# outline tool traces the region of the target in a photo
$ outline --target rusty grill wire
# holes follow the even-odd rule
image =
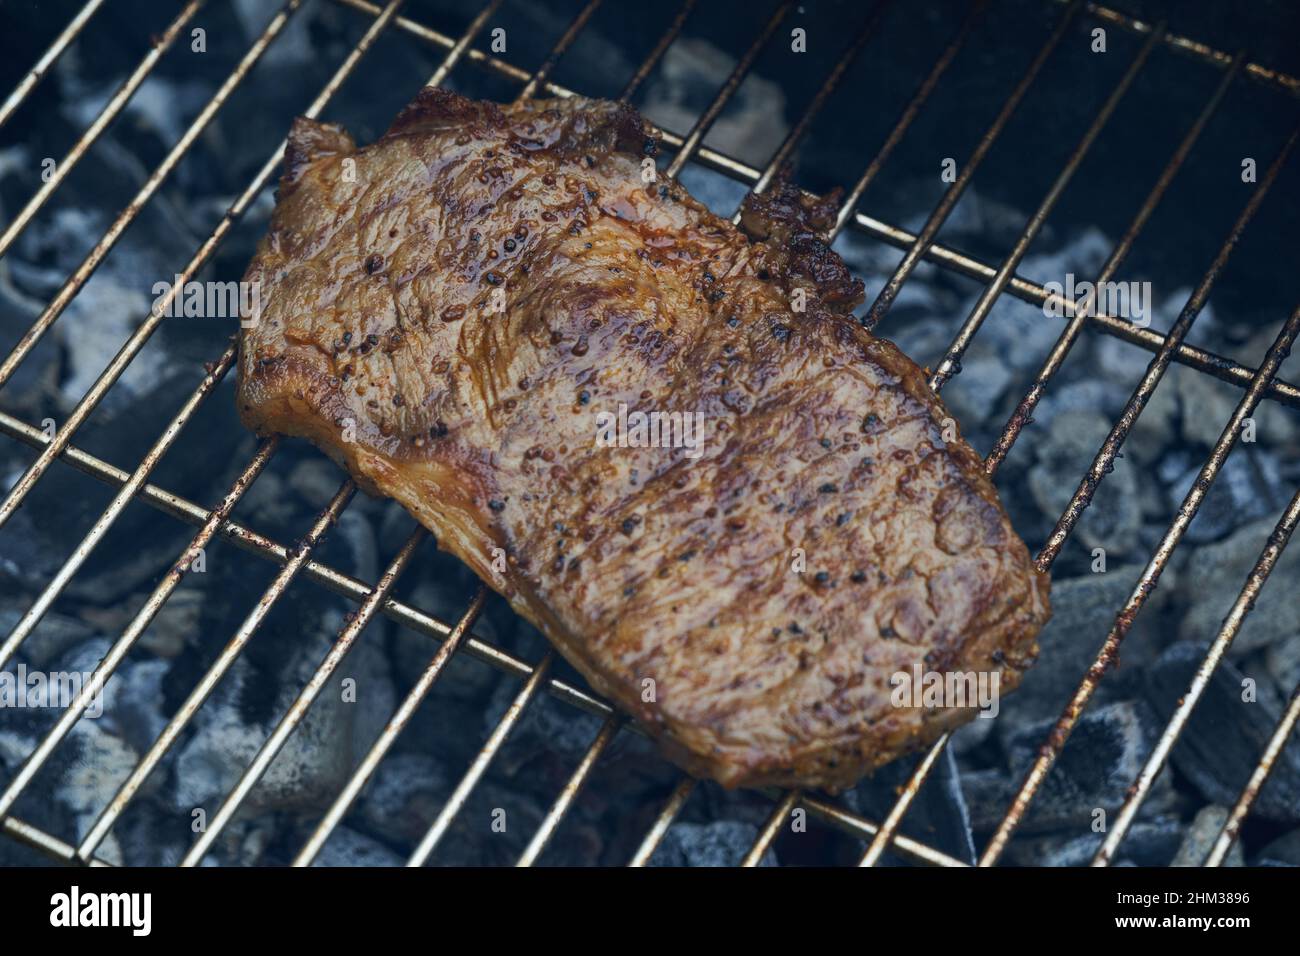
[[[0,431],[38,450],[38,457],[0,502],[0,526],[11,517],[56,457],[117,490],[113,500],[0,647],[0,667],[11,659],[131,499],[138,499],[199,529],[97,667],[89,687],[63,714],[0,792],[2,832],[64,863],[100,866],[99,845],[291,583],[301,574],[358,604],[326,656],[181,862],[197,865],[298,725],[363,628],[378,613],[438,644],[425,669],[293,861],[311,864],[454,654],[469,654],[525,681],[407,863],[418,867],[428,859],[530,702],[542,691],[605,720],[518,862],[536,863],[611,740],[632,727],[601,698],[550,674],[554,651],[531,664],[471,633],[488,593],[481,584],[453,624],[393,598],[391,590],[428,534],[417,527],[375,584],[355,579],[311,557],[355,495],[355,482],[345,479],[304,537],[288,548],[229,518],[233,508],[278,450],[278,438],[263,440],[216,508],[209,510],[148,481],[155,466],[235,362],[236,345],[225,348],[134,470],[129,473],[78,448],[72,438],[161,323],[166,301],[130,335],[53,437],[13,416],[0,412]],[[1274,158],[1167,334],[1107,314],[1096,315],[1016,273],[1021,261],[1099,134],[1155,47],[1162,45],[1222,70],[1223,76],[1102,267],[1097,283],[1112,278],[1226,94],[1241,76],[1297,96],[1300,80],[1093,2],[1062,0],[1056,24],[921,229],[915,234],[856,209],[861,197],[908,130],[985,10],[978,0],[964,19],[839,207],[828,243],[846,226],[904,250],[903,258],[866,313],[864,324],[878,326],[916,266],[924,260],[984,283],[983,291],[929,380],[936,392],[961,371],[961,358],[999,297],[1007,293],[1037,306],[1058,304],[1070,318],[985,462],[994,476],[1086,325],[1145,349],[1155,356],[1036,559],[1041,570],[1049,569],[1171,363],[1178,362],[1243,389],[1238,405],[1163,537],[978,862],[996,864],[1238,438],[1243,423],[1264,399],[1300,408],[1300,389],[1276,376],[1300,329],[1300,307],[1293,311],[1256,369],[1184,342],[1229,256],[1297,143],[1298,128]],[[280,572],[76,847],[13,816],[13,806],[165,603],[203,548],[218,535],[279,566]],[[1071,24],[1082,16],[1142,36],[1143,44],[1087,128],[1004,260],[995,265],[945,247],[935,238],[981,163]],[[457,38],[400,15],[404,1],[332,0],[369,18],[369,27],[303,114],[318,117],[380,35],[390,27],[446,52],[428,83],[439,86],[462,61],[521,84],[519,97],[575,95],[548,77],[603,0],[588,0],[535,72],[470,47],[503,2],[491,0]],[[869,40],[889,0],[879,0],[767,166],[760,170],[703,145],[704,138],[792,7],[777,2],[709,106],[686,134],[662,130],[664,144],[676,151],[665,173],[674,179],[689,162],[702,164],[762,193],[807,134],[813,119]],[[62,314],[137,215],[303,2],[288,0],[0,366],[0,388]],[[1185,693],[1144,764],[1093,863],[1109,864],[1195,706],[1300,522],[1299,490],[1281,517]],[[770,791],[774,809],[742,863],[756,866],[796,806],[868,844],[861,865],[874,865],[888,848],[911,860],[942,866],[965,866],[961,860],[898,832],[901,822],[950,738],[947,733],[927,750],[884,821],[871,821],[820,795]],[[32,198],[0,235],[1,256],[117,114],[206,1],[190,0]],[[1299,686],[1205,862],[1221,865],[1300,715]],[[203,266],[279,169],[285,146],[282,140],[187,264],[167,301]],[[92,18],[104,0],[89,0],[0,107],[2,127]],[[628,863],[644,866],[691,795],[695,782],[683,774]],[[680,33],[695,3],[687,0],[625,87],[621,98],[630,100]]]

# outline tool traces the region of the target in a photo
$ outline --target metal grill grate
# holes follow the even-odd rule
[[[1300,308],[1291,315],[1256,369],[1184,342],[1219,274],[1297,142],[1297,130],[1272,161],[1169,332],[1162,334],[1111,315],[1089,317],[1073,302],[1016,273],[1021,261],[1090,148],[1155,48],[1163,45],[1223,71],[1223,78],[1178,146],[1098,275],[1099,283],[1116,275],[1140,233],[1230,88],[1242,78],[1300,95],[1300,80],[1094,3],[1060,2],[1056,24],[924,225],[915,234],[858,210],[860,199],[905,135],[985,11],[975,3],[842,203],[828,242],[847,226],[905,251],[903,258],[865,315],[867,327],[877,327],[922,260],[981,282],[982,292],[930,379],[936,392],[961,371],[961,359],[1000,296],[1007,293],[1034,305],[1057,304],[1070,318],[986,461],[988,473],[996,473],[1086,326],[1147,350],[1155,356],[1036,559],[1049,570],[1171,363],[1182,364],[1243,389],[1239,403],[1086,673],[981,857],[981,866],[998,861],[1237,440],[1242,423],[1264,399],[1300,408],[1300,388],[1276,377],[1300,327]],[[230,519],[231,511],[277,452],[279,439],[264,440],[216,508],[210,510],[149,482],[153,470],[235,362],[236,345],[227,347],[132,472],[117,468],[73,444],[78,430],[162,323],[153,313],[125,342],[52,438],[28,422],[0,412],[0,431],[38,450],[38,457],[0,501],[0,525],[9,520],[57,457],[116,490],[113,500],[0,647],[0,667],[9,662],[126,506],[135,498],[199,529],[96,669],[100,683],[113,673],[181,582],[199,552],[218,535],[280,567],[270,586],[78,846],[14,817],[12,808],[84,713],[88,698],[69,707],[0,792],[2,831],[62,862],[104,865],[96,850],[291,583],[301,574],[358,604],[330,651],[181,862],[196,865],[228,824],[369,621],[378,613],[439,643],[422,674],[294,860],[313,861],[454,654],[469,654],[525,682],[412,855],[412,866],[427,861],[524,711],[542,690],[605,721],[518,861],[525,866],[539,859],[612,739],[632,729],[605,701],[550,674],[553,652],[531,664],[471,633],[487,594],[481,585],[453,624],[392,597],[394,585],[428,535],[417,528],[376,583],[357,580],[312,557],[318,545],[348,506],[357,487],[346,479],[305,536],[289,548]],[[940,229],[1067,30],[1082,16],[1144,37],[1141,47],[1087,128],[1005,259],[994,265],[936,242]],[[369,19],[369,27],[303,114],[317,117],[384,31],[390,27],[446,52],[428,83],[440,85],[462,61],[522,85],[519,97],[573,95],[550,80],[551,72],[602,2],[588,1],[535,72],[471,48],[503,1],[492,0],[458,38],[398,14],[404,1],[333,0]],[[815,116],[877,29],[884,0],[867,13],[861,28],[768,165],[761,170],[702,145],[707,134],[789,12],[791,3],[777,3],[713,101],[686,134],[663,130],[664,143],[676,151],[665,173],[674,178],[691,162],[701,163],[761,193],[807,134]],[[70,304],[128,227],[302,4],[288,1],[0,366],[1,388]],[[1300,521],[1299,491],[1279,521],[1185,694],[1158,739],[1093,863],[1110,862],[1202,693]],[[947,866],[965,865],[946,853],[899,833],[902,820],[949,740],[946,734],[928,750],[883,822],[871,821],[827,798],[796,791],[770,794],[775,809],[743,862],[756,865],[797,806],[850,836],[869,843],[861,864],[874,865],[888,848],[914,861]],[[205,3],[188,2],[38,192],[0,234],[2,256]],[[1299,687],[1210,853],[1209,865],[1221,864],[1300,714]],[[282,140],[181,272],[184,281],[196,275],[275,175],[284,153]],[[96,13],[103,0],[90,0],[0,108],[0,125],[7,121]],[[694,780],[681,778],[629,862],[644,865],[692,794]],[[695,4],[689,0],[621,92],[630,99],[681,32]]]

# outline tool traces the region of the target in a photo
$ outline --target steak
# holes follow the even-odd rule
[[[293,125],[273,220],[244,278],[260,285],[261,312],[242,332],[237,408],[251,430],[307,437],[347,469],[365,491],[395,499],[551,641],[560,653],[689,772],[732,786],[785,785],[836,789],[976,715],[974,697],[919,705],[897,675],[986,675],[1010,690],[1037,654],[1036,634],[1049,615],[1047,578],[1034,568],[981,466],[917,366],[888,341],[869,335],[851,315],[864,289],[822,239],[837,200],[813,200],[784,183],[746,203],[740,231],[655,172],[656,136],[630,106],[576,98],[501,106],[426,87],[376,143],[360,149],[340,127],[299,119]]]

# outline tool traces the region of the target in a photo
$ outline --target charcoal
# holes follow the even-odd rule
[[[957,756],[964,756],[984,745],[987,740],[992,736],[996,721],[989,719],[975,719],[959,727],[953,732],[949,746]]]
[[[1240,389],[1206,374],[1197,373],[1189,369],[1180,369],[1173,375],[1181,404],[1181,429],[1184,439],[1207,450],[1214,446],[1231,417],[1241,397]],[[1257,442],[1277,446],[1294,442],[1298,431],[1287,409],[1275,406],[1274,402],[1264,401],[1254,412]],[[1262,332],[1245,360],[1254,368],[1258,365],[1278,332],[1276,326],[1270,331]]]
[[[300,68],[311,61],[314,56],[310,36],[310,17],[296,16],[291,19],[275,42],[267,50],[259,63],[264,67],[287,68]],[[257,0],[237,0],[233,5],[233,11],[243,31],[245,43],[252,43],[265,28],[267,19],[267,8]]]
[[[139,761],[145,745],[161,727],[164,719],[157,709],[156,677],[160,669],[158,662],[126,660],[105,685],[98,716],[84,716],[58,745],[17,805],[17,816],[73,841],[83,837]],[[64,709],[60,700],[45,707],[28,707],[2,711],[4,720],[0,735],[0,778],[8,778],[52,728]],[[49,665],[49,673],[90,673],[109,648],[108,640],[95,638],[78,645]],[[125,862],[119,842],[110,836],[97,851],[102,859],[117,864]],[[146,801],[163,787],[162,775],[155,774],[143,783],[139,796]],[[18,657],[5,668],[16,675],[20,663],[32,669]]]
[[[1289,693],[1300,684],[1300,632],[1268,646],[1264,654],[1265,665],[1280,690]]]
[[[161,733],[168,719],[161,707],[162,698],[161,685],[168,664],[164,661],[127,656],[118,666],[103,688],[100,717],[82,721],[80,726],[91,723],[124,741],[127,746],[143,754]],[[51,669],[62,672],[87,674],[92,673],[111,647],[106,638],[96,638],[82,644],[60,657]]]
[[[1300,828],[1289,832],[1265,845],[1251,862],[1251,865],[1278,865],[1295,867],[1300,866]]]
[[[205,594],[201,588],[193,584],[193,576],[182,581],[159,610],[139,641],[141,647],[162,658],[174,658],[183,653],[192,641],[199,625]]]
[[[945,403],[965,431],[991,424],[997,424],[999,401],[1013,378],[1001,357],[980,346],[973,346],[961,360],[962,373],[949,382],[943,393]]]
[[[1256,685],[1257,698],[1250,702],[1242,701],[1244,675],[1228,662],[1222,662],[1213,674],[1170,756],[1175,766],[1207,801],[1232,806],[1249,778],[1280,717],[1279,705],[1269,698],[1265,681]],[[1170,719],[1177,701],[1183,697],[1204,655],[1204,647],[1185,641],[1174,644],[1147,670],[1147,699],[1164,721]],[[1255,804],[1254,814],[1265,819],[1300,823],[1300,741],[1293,739],[1280,755]]]
[[[383,504],[380,519],[377,524],[377,538],[382,549],[387,553],[396,553],[407,540],[417,524],[407,511],[396,501],[388,501]],[[458,597],[464,600],[464,595],[458,593]]]
[[[1142,378],[1154,356],[1147,350],[1119,338],[1101,334],[1092,343],[1096,363],[1105,373],[1105,380],[1089,379],[1058,388],[1057,393],[1079,388],[1078,398],[1094,402],[1081,407],[1103,409],[1112,423],[1118,419],[1123,407]],[[1132,428],[1124,444],[1124,453],[1143,465],[1149,465],[1177,442],[1180,406],[1177,389],[1165,378],[1152,394]],[[1043,421],[1043,407],[1048,405],[1054,393],[1050,390],[1035,412],[1036,421]]]
[[[979,335],[985,344],[1005,358],[1007,363],[1017,372],[1036,372],[1065,327],[1065,321],[1043,315],[1043,311],[1002,295],[989,311]],[[1064,272],[1057,271],[1062,261],[1058,254],[1027,255],[1019,272],[1023,274],[1043,274],[1058,281]],[[964,320],[980,297],[976,293],[962,303],[958,312]]]
[[[174,808],[181,813],[201,807],[211,816],[269,734],[272,726],[246,723],[239,714],[238,697],[249,680],[245,667],[238,662],[193,722],[193,738],[177,747],[176,761],[178,780],[174,795]],[[348,766],[336,743],[344,737],[326,712],[313,708],[249,798],[251,808],[308,807],[324,802],[342,783]]]
[[[1183,838],[1183,842],[1170,865],[1174,866],[1193,867],[1202,865],[1215,843],[1222,828],[1228,817],[1229,808],[1217,805],[1208,805],[1200,810]],[[1225,858],[1223,865],[1230,866],[1244,866],[1244,856],[1240,843],[1235,843]]]
[[[915,287],[911,296],[900,295],[900,299],[891,309],[888,320],[893,327],[889,338],[924,368],[934,367],[944,356],[957,329],[954,319],[953,306],[945,305],[946,297],[936,290],[926,287]],[[948,387],[959,388],[967,387],[956,384],[962,376],[958,375]],[[988,409],[974,420],[980,421],[994,410]],[[964,431],[974,423],[963,418]],[[868,279],[868,294],[871,295],[871,285]],[[973,406],[975,402],[967,402],[967,406]]]
[[[492,690],[503,679],[500,671],[490,663],[471,657],[463,646],[444,666],[426,700],[424,708],[440,710],[443,704],[476,708],[475,713],[480,713]],[[440,641],[428,635],[403,629],[395,629],[391,652],[395,674],[402,688],[411,686],[427,668],[440,647]],[[490,621],[481,618],[472,629],[473,636],[497,646]],[[416,606],[427,609],[428,605],[417,602]]]
[[[262,628],[193,720],[194,735],[181,746],[177,762],[178,783],[174,800],[177,810],[202,806],[210,813],[236,780],[331,647],[343,622],[336,612],[305,614],[300,619],[317,619],[320,626],[277,634],[303,606],[285,597]],[[302,809],[329,803],[344,782],[356,755],[368,749],[396,705],[387,666],[372,636],[363,632],[249,797],[250,809]],[[355,703],[343,700],[342,680],[355,679]]]
[[[1121,382],[1128,386],[1129,391],[1137,385],[1154,357],[1150,351],[1125,340],[1107,335],[1099,335],[1091,343],[1093,355],[1100,366],[1104,368],[1111,383]],[[1173,294],[1185,302],[1191,290],[1186,289]],[[1173,393],[1174,389],[1161,387],[1157,392]],[[1164,303],[1156,309],[1158,316],[1165,311]],[[1149,404],[1141,417],[1146,417],[1152,409]],[[1199,326],[1205,320],[1203,316],[1197,320]],[[1129,394],[1125,392],[1120,401],[1126,400]],[[1173,440],[1171,433],[1166,440]]]
[[[1186,574],[1199,585],[1188,593],[1190,601],[1179,628],[1179,635],[1189,641],[1208,643],[1215,638],[1275,525],[1275,517],[1250,522],[1225,540],[1197,549],[1186,562]],[[1300,603],[1295,600],[1294,583],[1300,573],[1300,549],[1287,549],[1277,562],[1253,609],[1244,621],[1233,642],[1231,653],[1237,657],[1300,632]]]
[[[77,817],[57,791],[66,775],[70,774],[80,751],[79,743],[75,741],[56,749],[44,768],[15,804],[13,816],[50,833],[65,834],[74,832]],[[10,781],[58,719],[59,711],[55,708],[42,708],[27,706],[0,709],[0,781]],[[19,655],[14,655],[5,666],[7,673],[17,676],[31,666]],[[16,856],[6,853],[5,845],[12,841],[0,840],[0,861],[8,862]]]
[[[41,533],[31,512],[20,510],[0,530],[0,591],[4,592],[7,613],[22,615],[30,605],[30,601],[10,603],[11,597],[16,598],[23,593],[38,594],[56,573],[63,562],[64,558],[51,548],[50,535]]]
[[[770,795],[761,791],[741,790],[729,791],[711,782],[694,787],[690,805],[695,814],[683,817],[683,821],[698,822],[707,822],[718,819],[725,819],[748,824],[761,829],[770,818],[774,808],[773,800]],[[861,808],[854,795],[856,790],[846,791],[838,800],[848,809],[854,812],[860,812]],[[657,795],[657,802],[661,805],[667,794],[662,791]]]
[[[955,755],[949,748],[942,756],[925,789],[931,792],[924,795],[920,817],[924,825],[923,835],[926,842],[955,858],[973,864],[976,858],[974,840],[969,812],[965,802],[960,783],[960,774]]]
[[[147,285],[137,280],[128,284],[105,273],[96,273],[73,301],[61,321],[68,369],[61,384],[62,397],[69,407],[77,403],[102,373],[107,362],[150,310],[152,302]],[[127,368],[106,398],[106,409],[127,408],[132,399],[142,398],[150,392],[152,384],[165,374],[170,364],[167,356],[156,349],[143,349]],[[151,269],[143,275],[164,275],[161,270]],[[197,384],[196,376],[190,386]]]
[[[82,720],[69,734],[68,739],[61,745],[74,751],[76,756],[58,783],[58,798],[73,815],[76,822],[76,838],[84,837],[101,812],[108,804],[139,761],[141,754],[94,720]],[[122,863],[120,850],[107,841],[98,852],[111,862]],[[146,781],[145,794],[158,785],[158,781]]]
[[[143,797],[130,802],[116,821],[108,839],[120,847],[120,852],[124,865],[133,866],[172,867],[178,865],[196,837],[191,828],[191,819],[187,816],[175,813],[161,804],[156,798]],[[95,852],[102,858],[105,852],[102,847]]]
[[[1005,862],[1012,864],[1057,867],[1080,867],[1089,865],[1105,838],[1105,833],[1087,833],[1080,835],[1059,834],[1048,837],[1013,840],[1006,853]],[[1178,849],[1182,825],[1176,817],[1169,816],[1133,824],[1121,842],[1112,865],[1167,866]]]
[[[127,527],[113,529],[95,551],[92,568],[73,578],[64,592],[71,598],[97,606],[111,605],[126,600],[135,592],[144,590],[159,577],[160,570],[168,570],[186,547],[190,536],[173,522],[166,525],[160,516],[150,516],[157,518],[157,529],[144,532],[134,547],[126,544]]]
[[[1185,440],[1206,449],[1214,447],[1231,416],[1240,394],[1236,389],[1209,376],[1192,374],[1176,374],[1173,378],[1177,388],[1182,409],[1181,430]]]
[[[54,410],[59,397],[58,382],[62,372],[62,353],[55,338],[48,335],[40,341],[6,384],[0,406],[34,421],[39,421]],[[24,293],[13,284],[8,257],[0,263],[0,341],[7,343],[18,341],[40,314],[45,300]],[[15,155],[20,148],[6,151],[0,149],[0,182],[3,182],[6,158]],[[0,221],[5,218],[0,211]]]
[[[75,819],[59,790],[64,779],[74,773],[81,747],[78,737],[55,750],[30,787],[19,798],[13,815],[52,832],[68,832],[73,829]],[[0,780],[11,780],[59,718],[60,708],[27,705],[0,709]],[[17,681],[18,676],[35,669],[21,654],[13,654],[3,669]],[[41,790],[48,787],[56,793],[52,798]]]
[[[1035,425],[1045,430],[1054,430],[1058,417],[1067,414],[1083,414],[1090,417],[1099,415],[1109,423],[1122,410],[1125,395],[1114,387],[1114,381],[1086,380],[1064,383],[1046,393],[1035,408],[1033,415]],[[1097,429],[1095,434],[1104,440],[1105,433]],[[1094,454],[1100,444],[1099,440],[1092,450]],[[1075,474],[1076,483],[1082,469]],[[1067,418],[1065,422],[1067,429],[1071,419]]]
[[[146,204],[112,250],[63,313],[48,338],[63,349],[60,394],[67,407],[79,401],[122,343],[149,314],[154,296],[154,282],[170,278],[185,265],[177,250],[197,248],[200,238],[183,226],[183,215],[161,201]],[[60,188],[60,201],[24,229],[7,258],[16,287],[42,304],[48,303],[89,251],[93,238],[102,234],[118,211],[134,196],[143,174],[139,159],[122,139],[133,126],[120,123],[92,144],[83,165],[94,167],[94,176],[70,176]],[[101,409],[113,413],[124,411],[152,391],[155,383],[173,369],[173,357],[160,336],[129,365],[101,403]],[[141,104],[152,98],[143,86],[130,101]],[[183,114],[154,100],[164,113],[178,119]],[[41,171],[38,163],[30,162],[20,168],[34,173]],[[97,108],[102,105],[87,97],[81,105]],[[30,194],[37,185],[33,177],[24,194]],[[37,154],[43,156],[60,155],[61,151]]]
[[[288,490],[286,481],[273,471],[264,470],[244,493],[237,507],[237,512],[241,521],[259,529],[266,529],[289,526],[303,511]]]
[[[1080,719],[1033,801],[1020,829],[1027,834],[1069,827],[1085,828],[1091,825],[1098,807],[1112,814],[1125,800],[1128,789],[1140,771],[1155,736],[1156,727],[1152,713],[1139,702],[1123,701],[1088,710]],[[1000,822],[1055,723],[1054,719],[1026,727],[1008,738],[1009,773],[1005,777],[986,773],[971,781],[966,791],[975,830],[989,831]],[[1168,773],[1159,775],[1142,809],[1151,815],[1169,803],[1172,795]]]
[[[1138,484],[1139,507],[1145,521],[1139,532],[1139,552],[1144,553],[1152,553],[1159,538],[1171,518],[1171,512],[1166,500],[1163,488],[1153,481],[1143,481]]]
[[[369,521],[357,511],[347,510],[339,518],[321,553],[328,553],[335,565],[343,564],[345,569],[354,576],[365,582],[376,582],[381,574],[381,563],[373,528]],[[382,628],[385,617],[381,614],[376,614],[371,626],[377,629]],[[340,544],[346,545],[347,559],[341,562],[337,556]]]
[[[1202,544],[1220,540],[1252,520],[1280,513],[1288,497],[1284,492],[1277,462],[1270,454],[1247,447],[1237,449],[1228,457],[1185,534],[1185,540],[1192,544]],[[1198,464],[1190,468],[1169,486],[1168,493],[1171,508],[1178,508],[1199,474],[1200,468]]]
[[[429,860],[429,866],[498,866],[513,865],[526,848],[544,818],[543,799],[533,794],[531,780],[525,778],[503,782],[498,774],[490,772],[471,793],[465,805],[452,821],[447,833]],[[555,798],[555,791],[549,791],[545,801],[547,806]],[[566,852],[562,841],[556,841],[562,858]],[[567,839],[568,824],[575,821],[565,819],[564,831]]]
[[[705,824],[681,822],[673,824],[668,830],[650,860],[649,865],[675,867],[727,867],[739,865],[757,839],[759,829],[749,824],[724,819]],[[769,847],[760,861],[759,866],[776,866],[777,862],[775,851]]]
[[[1270,401],[1263,401],[1252,414],[1257,426],[1257,439],[1263,446],[1280,449],[1294,449],[1300,438],[1300,425],[1291,409]],[[1223,354],[1253,368],[1257,367],[1278,335],[1283,321],[1270,315],[1269,321],[1245,326],[1245,340],[1239,347],[1225,346]],[[1285,363],[1283,375],[1287,375]]]
[[[493,690],[502,681],[522,686],[517,682],[504,677],[496,666],[472,657],[463,646],[447,661],[428,695],[416,713],[397,747],[417,747],[419,753],[432,753],[450,766],[459,767],[469,764],[487,736],[477,730],[482,724],[483,712]],[[430,542],[423,547],[406,578],[416,582],[408,601],[452,627],[467,607],[475,587],[472,575],[459,563],[436,551]],[[442,640],[404,627],[392,627],[389,639],[389,657],[398,691],[403,694],[420,678],[441,646]],[[502,615],[497,600],[490,600],[471,631],[473,635],[496,646],[507,646],[497,628],[498,619],[503,620],[509,636],[517,626],[511,614]],[[536,660],[541,655],[534,647],[524,657]],[[448,728],[463,728],[459,733]]]
[[[973,829],[978,833],[987,833],[997,826],[1006,813],[1020,781],[1013,781],[1005,768],[967,769],[960,777],[964,801],[968,809]]]
[[[1167,491],[1164,486],[1169,486],[1178,481],[1190,469],[1199,468],[1204,459],[1187,446],[1181,446],[1170,449],[1158,459],[1154,467],[1155,474],[1162,486],[1162,490],[1168,499]],[[1181,504],[1180,497],[1175,504]]]
[[[678,782],[682,774],[661,755],[657,745],[644,735],[624,730],[614,737],[602,758],[600,773],[602,791],[608,794],[609,802],[616,815],[623,801],[635,802],[650,799]]]
[[[946,747],[922,789],[917,795],[903,820],[900,832],[929,845],[961,861],[974,864],[975,853],[970,816],[962,789],[955,754]],[[919,757],[899,761],[881,768],[843,796],[844,805],[871,820],[884,820],[902,789],[913,774]]]
[[[1023,214],[997,197],[994,193],[968,188],[953,210],[945,224],[945,234],[971,238],[996,244],[999,249],[1012,244],[1019,238],[1024,226]],[[1087,248],[1095,238],[1085,235],[1078,240],[1080,248]],[[918,228],[923,225],[923,220],[918,220],[908,228]],[[1049,225],[1046,233],[1050,235],[1051,229]],[[921,188],[931,185],[925,182]]]
[[[165,660],[141,660],[124,662],[106,689],[105,706],[102,724],[143,753],[148,750],[163,732],[169,718],[161,709],[162,685],[168,666]]]
[[[507,774],[511,774],[525,763],[542,754],[570,763],[580,760],[589,748],[600,730],[602,722],[600,718],[545,695],[538,695],[527,707],[497,759]],[[502,681],[494,692],[483,717],[483,734],[489,734],[495,728],[522,686],[518,682]]]
[[[1067,506],[1083,472],[1088,467],[1110,431],[1110,423],[1100,412],[1078,409],[1059,412],[1051,431],[1044,434],[1034,446],[1036,463],[1029,472],[1029,487],[1044,516],[1054,523]],[[1074,536],[1087,549],[1102,547],[1111,555],[1125,555],[1135,550],[1141,517],[1137,492],[1137,470],[1123,458],[1116,460],[1114,469],[1106,478],[1083,517],[1075,527]]]
[[[1177,391],[1166,381],[1162,381],[1151,396],[1134,425],[1124,445],[1124,454],[1143,466],[1149,466],[1177,441],[1177,423],[1180,409]],[[1107,337],[1106,341],[1145,357],[1149,354],[1145,350]]]
[[[333,461],[323,456],[305,458],[295,464],[287,476],[287,484],[300,498],[307,508],[318,511],[324,508],[334,495],[347,476]]]
[[[90,639],[95,633],[93,629],[79,619],[55,612],[48,612],[43,617],[39,625],[21,645],[23,656],[30,666],[40,669],[71,649]],[[4,607],[0,607],[0,633],[7,635],[11,633],[29,607],[29,602],[17,600]]]
[[[318,867],[401,867],[406,861],[381,842],[344,826],[339,826],[333,832],[312,865]]]
[[[272,855],[276,837],[276,828],[274,818],[268,815],[261,814],[253,816],[236,817],[218,835],[201,861],[201,866],[238,866],[285,865],[288,858]],[[185,843],[186,853],[197,837],[194,833]]]
[[[1116,614],[1123,608],[1142,570],[1138,565],[1113,565],[1104,572],[1054,581],[1052,591],[1053,616],[1039,636],[1040,654],[1037,663],[1025,675],[1018,690],[1004,699],[1001,713],[996,721],[975,721],[994,725],[1003,738],[1060,715],[1099,651]],[[1121,668],[1108,673],[1098,685],[1097,695],[1100,700],[1112,699],[1124,677],[1158,654],[1160,610],[1172,578],[1165,576],[1162,588],[1155,591],[1121,646]]]
[[[400,838],[416,845],[442,808],[456,783],[446,766],[432,757],[415,754],[395,754],[381,762],[358,805],[359,825],[369,834],[387,839]]]
[[[150,507],[127,507],[121,514],[65,590],[67,597],[99,606],[115,604],[136,590],[151,588],[162,570],[169,567],[193,535],[193,530]],[[109,503],[115,490],[61,464],[55,466],[35,485],[14,525],[0,530],[0,553],[11,554],[11,540],[21,557],[28,549],[41,550],[61,564]],[[123,468],[134,468],[188,396],[199,377],[184,368],[153,382],[149,391],[106,418],[99,427],[82,429],[74,440],[78,446]],[[192,417],[188,434],[162,461],[155,478],[174,492],[196,500],[206,500],[217,487],[216,479],[228,469],[234,450],[243,437],[217,424],[225,413],[208,401]],[[48,582],[47,569],[41,568],[40,586]],[[23,516],[39,516],[40,520],[22,521]]]
[[[38,215],[14,242],[12,253],[5,258],[8,275],[16,292],[28,303],[39,302],[42,309],[84,258],[86,236],[101,235],[111,220],[105,212],[97,209],[93,203],[69,205],[52,211],[48,217]],[[20,159],[17,163],[5,166],[5,171],[33,169],[36,164]]]
[[[955,332],[954,322],[958,304],[956,295],[945,295],[946,291],[927,284],[906,283],[890,312],[890,338],[902,347],[904,339],[913,345],[923,341],[929,345],[926,349],[908,354],[931,356],[942,355]],[[836,239],[834,247],[855,274],[863,277],[867,283],[869,295],[873,284],[878,285],[888,279],[895,269],[902,254],[892,247],[873,241],[851,230],[843,230]]]
[[[673,44],[662,59],[655,82],[648,86],[642,111],[660,124],[675,129],[690,129],[702,106],[710,101],[731,70],[727,56],[703,38],[687,35]],[[780,145],[787,131],[784,126],[786,94],[780,85],[765,77],[755,74],[747,78],[713,129],[713,135],[724,136],[744,155],[771,155]],[[693,192],[702,202],[707,199]]]

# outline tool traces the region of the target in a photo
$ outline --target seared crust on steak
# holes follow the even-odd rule
[[[358,149],[341,129],[305,120],[295,122],[271,227],[245,277],[261,284],[261,320],[243,333],[238,394],[240,417],[255,432],[306,436],[343,465],[370,492],[395,498],[551,640],[594,686],[640,723],[688,771],[735,787],[774,784],[836,789],[973,716],[974,707],[895,707],[891,679],[898,672],[997,672],[1007,691],[1038,653],[1034,638],[1048,616],[1048,579],[1034,569],[976,455],[961,438],[918,367],[889,342],[866,333],[851,315],[863,288],[820,237],[835,200],[818,203],[781,184],[746,205],[741,233],[667,180],[649,181],[656,141],[631,107],[576,98],[500,106],[426,88],[375,144]],[[605,445],[596,439],[620,408],[633,412],[702,413],[702,448]]]

